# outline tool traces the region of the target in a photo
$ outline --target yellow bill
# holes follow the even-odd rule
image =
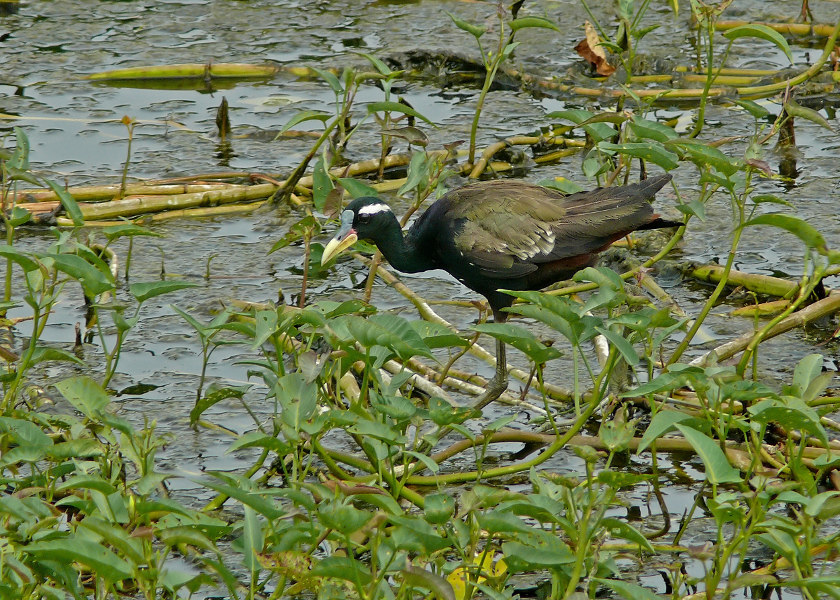
[[[342,213],[340,228],[324,249],[321,260],[321,265],[324,265],[333,258],[355,244],[358,239],[356,232],[353,228],[353,221],[354,215],[352,211],[347,210]]]

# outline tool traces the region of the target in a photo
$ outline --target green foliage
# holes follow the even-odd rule
[[[601,597],[608,589],[625,598],[654,598],[653,591],[627,580],[619,561],[652,559],[674,566],[673,595],[689,595],[700,586],[723,597],[749,585],[779,585],[779,578],[747,572],[747,561],[759,544],[780,570],[789,564],[789,584],[812,596],[836,593],[837,577],[822,568],[820,552],[837,551],[837,535],[826,521],[840,514],[840,495],[821,486],[835,465],[822,408],[830,378],[816,353],[802,359],[781,391],[748,378],[746,369],[773,323],[759,330],[737,366],[680,363],[681,355],[719,297],[717,290],[692,321],[635,299],[612,270],[587,267],[574,277],[584,290],[579,298],[520,291],[510,312],[536,321],[564,339],[549,345],[519,323],[479,324],[470,332],[502,341],[524,354],[555,435],[534,457],[497,466],[488,451],[497,440],[535,443],[526,433],[506,429],[517,415],[503,414],[488,424],[477,411],[450,403],[411,370],[415,358],[445,364],[473,342],[443,325],[382,312],[360,301],[307,303],[303,292],[301,305],[223,311],[208,322],[173,306],[194,331],[202,350],[202,369],[189,425],[222,429],[231,403],[254,417],[250,432],[233,435],[227,451],[253,463],[245,473],[210,472],[192,480],[215,499],[200,511],[192,499],[168,493],[167,480],[180,473],[161,472],[155,454],[168,440],[150,420],[139,430],[117,414],[108,385],[145,301],[196,285],[172,280],[132,283],[121,300],[107,255],[82,242],[76,231],[57,232],[53,246],[33,254],[14,247],[12,234],[32,216],[14,206],[2,215],[8,238],[0,247],[8,282],[0,310],[26,305],[32,324],[32,342],[2,366],[0,421],[0,595],[39,598],[171,597],[218,592],[230,597],[407,598],[511,598],[520,593],[517,572],[546,581],[540,592],[551,598]],[[581,168],[589,176],[616,178],[636,160],[670,170],[681,165],[696,170],[700,191],[676,202],[688,221],[703,214],[715,191],[729,199],[735,220],[727,273],[744,231],[765,227],[795,235],[805,245],[803,284],[791,311],[805,301],[839,257],[815,226],[789,213],[760,213],[785,200],[752,191],[762,152],[758,134],[742,157],[644,117],[644,104],[637,113],[567,109],[547,116],[571,122],[591,142]],[[293,116],[280,131],[317,120],[325,129],[297,173],[314,160],[312,205],[274,246],[273,251],[302,241],[306,269],[318,262],[320,247],[311,242],[346,191],[353,197],[375,194],[374,187],[331,170],[354,131],[349,118],[359,86],[375,81],[385,95],[359,112],[380,124],[384,152],[399,120],[430,119],[390,95],[394,82],[404,75],[365,53],[372,72],[314,70],[335,96],[334,113],[308,110]],[[682,530],[662,546],[648,526],[622,517],[627,494],[659,493],[658,457],[645,464],[650,474],[615,466],[632,449],[659,457],[667,443],[678,442],[705,482],[685,523],[701,509],[714,538],[706,549],[681,545]],[[50,410],[30,403],[25,387],[40,377],[34,367],[49,361],[83,362],[72,353],[45,343],[44,331],[56,302],[80,287],[96,317],[89,330],[99,336],[106,363],[102,376],[78,375],[54,382]],[[475,37],[487,72],[471,135],[471,155],[482,103],[500,65],[510,59],[525,28],[558,29],[539,15],[510,19],[499,12],[497,49],[482,47],[489,29],[449,15],[456,27]],[[0,153],[4,187],[18,181],[52,187],[74,225],[82,224],[81,211],[65,189],[30,172],[27,135],[16,127],[14,150]],[[573,357],[576,407],[563,430],[540,378],[561,354]],[[631,79],[636,44],[654,28],[639,25],[649,2],[618,1],[619,33],[605,45],[621,55]],[[449,173],[442,160],[416,151],[398,194],[412,196],[415,210]],[[239,345],[254,383],[204,385],[209,357],[221,345]],[[745,36],[763,39],[790,55],[785,39],[763,26],[747,25],[723,34],[731,43]],[[573,477],[557,476],[546,462],[568,447],[583,464]],[[128,223],[102,229],[107,241],[155,233]],[[788,100],[786,113],[825,126],[825,118]],[[738,104],[758,121],[770,114],[763,107],[742,99]],[[609,403],[623,400],[643,407],[637,414]],[[594,344],[604,344],[607,356],[593,361]],[[683,568],[693,555],[703,568]],[[110,315],[113,327],[105,331],[101,317]],[[12,275],[22,291],[12,299]],[[441,438],[449,454],[434,451]],[[716,16],[703,11],[704,27]],[[772,452],[773,470],[762,462]],[[682,328],[680,344],[669,340]]]

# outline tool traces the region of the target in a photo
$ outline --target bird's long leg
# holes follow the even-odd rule
[[[505,343],[497,338],[496,371],[494,376],[488,383],[485,391],[476,401],[473,405],[473,408],[480,409],[498,399],[507,388],[508,384],[505,348]],[[507,314],[493,309],[494,322],[501,323],[507,319]]]

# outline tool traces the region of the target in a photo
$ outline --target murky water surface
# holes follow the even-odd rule
[[[417,49],[437,49],[476,57],[473,39],[453,26],[445,10],[471,22],[493,24],[493,3],[424,0],[415,2],[132,1],[63,0],[58,2],[23,1],[16,12],[0,17],[2,68],[0,75],[0,112],[18,117],[0,119],[0,134],[10,134],[13,125],[23,127],[31,140],[33,165],[43,175],[70,185],[118,182],[126,155],[126,130],[119,120],[125,115],[138,120],[128,173],[138,180],[229,170],[287,173],[309,149],[310,140],[274,140],[276,131],[301,109],[330,109],[335,97],[325,84],[284,75],[214,91],[153,90],[92,84],[79,78],[92,72],[129,66],[178,63],[239,62],[336,67],[364,64],[359,51],[386,57]],[[140,383],[159,386],[144,394],[118,396],[119,410],[139,424],[149,417],[177,439],[162,452],[162,468],[197,473],[206,469],[236,470],[250,465],[248,456],[224,453],[230,439],[218,432],[194,432],[186,426],[201,367],[200,349],[190,327],[168,307],[170,302],[206,320],[228,300],[274,301],[281,291],[292,300],[300,287],[301,248],[294,246],[268,256],[267,251],[295,219],[284,213],[263,212],[243,217],[169,221],[153,227],[163,238],[138,238],[132,259],[131,281],[156,280],[164,269],[202,284],[197,288],[153,299],[144,306],[138,327],[130,334],[114,386],[118,391]],[[834,206],[840,194],[837,134],[800,120],[796,133],[800,151],[794,185],[760,180],[759,189],[785,197],[798,215],[817,225],[833,248],[840,247],[840,225]],[[516,52],[515,63],[521,70],[547,75],[566,72],[580,61],[573,50],[586,15],[578,1],[526,1],[526,9],[562,23],[563,33],[531,29]],[[545,114],[566,107],[599,108],[596,102],[578,98],[537,97],[521,91],[499,91],[489,94],[479,133],[479,147],[509,134],[528,133],[548,123]],[[478,90],[411,81],[397,83],[398,93],[440,127],[428,130],[431,149],[467,136]],[[795,276],[801,273],[803,248],[794,237],[754,229],[746,234],[735,267],[751,272]],[[825,321],[762,345],[760,368],[770,380],[787,380],[795,362],[820,344],[819,351],[833,358],[838,347],[828,339],[836,323]],[[715,262],[724,260],[733,223],[728,202],[722,197],[708,206],[706,222],[694,222],[675,259]],[[645,51],[676,64],[692,65],[695,51],[686,36],[687,9],[675,20],[663,3],[652,3],[648,18],[662,27],[643,42]],[[346,299],[358,297],[365,270],[349,261],[309,288],[312,298]],[[45,334],[45,341],[67,348],[72,347],[75,323],[85,320],[81,295],[70,289]],[[230,345],[213,353],[208,370],[211,379],[235,385],[248,381],[247,367],[237,362],[253,357],[246,348]],[[474,295],[447,276],[437,273],[404,277],[413,289],[431,300],[472,299]],[[749,68],[783,68],[786,59],[768,43],[744,41],[729,64]],[[731,18],[777,20],[794,16],[798,3],[775,1],[735,2]],[[706,139],[751,134],[752,120],[733,118],[733,111],[710,106]],[[253,421],[236,401],[218,403],[205,417],[239,433],[253,429]],[[562,163],[529,169],[528,180],[565,176],[587,186],[577,156]],[[232,154],[221,155],[215,132],[215,111],[224,96],[228,100],[233,128]],[[706,299],[707,287],[671,280],[668,290],[690,315]],[[727,319],[725,306],[708,321],[709,330],[720,342],[752,328],[752,322]],[[353,139],[347,158],[358,161],[379,155],[372,126]],[[666,492],[672,519],[690,505],[697,490],[675,481]],[[414,316],[405,299],[382,284],[375,289],[374,304]],[[696,171],[687,164],[675,172],[676,184],[689,200],[698,190]],[[27,229],[19,237],[21,247],[43,249],[53,238],[48,231]],[[465,329],[477,318],[474,311],[440,306],[441,315]],[[837,2],[811,2],[818,22],[829,22],[837,16]],[[579,460],[564,452],[545,467],[580,473]],[[641,507],[643,518],[660,511],[642,490],[627,501]],[[797,66],[806,65],[821,51],[802,45],[793,48]],[[548,376],[569,387],[568,366],[559,361]],[[493,367],[465,359],[458,366],[491,376]],[[657,107],[652,114],[662,119],[682,115],[682,107]],[[359,97],[358,104],[382,99],[382,91],[369,86]],[[676,466],[665,457],[666,467],[701,474],[698,460]],[[836,95],[821,112],[838,128]],[[612,1],[589,2],[596,14],[611,14]],[[201,494],[187,479],[174,481],[174,488]],[[673,198],[666,190],[657,204],[672,212]],[[95,365],[103,358],[92,345],[84,358]],[[769,151],[765,159],[777,170],[781,158]],[[662,583],[653,573],[646,583],[661,590]],[[266,417],[273,407],[250,403]],[[47,377],[65,376],[66,372],[53,366]],[[633,463],[631,469],[648,470],[647,462]],[[209,280],[202,279],[211,256]],[[525,365],[515,352],[510,360]],[[503,406],[489,417],[506,414]]]

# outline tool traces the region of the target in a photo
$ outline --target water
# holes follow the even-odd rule
[[[91,72],[130,66],[179,63],[240,62],[333,68],[367,64],[359,53],[368,52],[384,58],[420,48],[476,57],[473,39],[456,28],[444,11],[494,28],[493,4],[446,1],[387,2],[157,1],[106,2],[86,0],[21,3],[18,11],[0,17],[0,45],[4,66],[0,84],[0,134],[10,146],[12,126],[23,127],[31,142],[33,167],[43,176],[72,185],[119,182],[127,150],[127,131],[120,121],[125,114],[137,121],[131,152],[130,179],[140,180],[223,171],[289,173],[309,148],[310,138],[274,140],[279,128],[301,109],[333,110],[334,96],[325,83],[279,74],[273,78],[200,91],[115,87],[83,80]],[[172,303],[206,321],[231,300],[275,301],[282,291],[289,300],[300,290],[301,247],[291,246],[268,256],[267,252],[297,218],[283,210],[245,216],[174,220],[152,227],[164,237],[136,239],[130,281],[158,280],[161,270],[200,283],[199,287],[152,299],[143,307],[137,329],[131,332],[113,388],[119,390],[153,382],[154,390],[116,398],[120,412],[140,425],[146,417],[157,419],[159,431],[175,436],[160,454],[162,468],[197,474],[206,469],[241,470],[250,465],[247,453],[225,454],[229,438],[218,432],[193,432],[187,425],[201,367],[200,350],[189,326],[169,308]],[[785,197],[794,213],[817,226],[833,248],[840,247],[840,225],[833,205],[840,191],[836,134],[802,119],[797,125],[796,181],[758,180],[757,190]],[[562,34],[536,28],[521,36],[513,64],[526,73],[564,74],[580,62],[573,49],[587,16],[577,1],[526,2],[526,10],[562,23]],[[472,86],[449,85],[430,79],[398,81],[394,90],[439,126],[427,129],[430,150],[467,136],[478,91]],[[569,106],[598,110],[600,102],[549,94],[541,97],[513,89],[490,92],[479,131],[479,148],[508,135],[532,132],[548,123],[544,115]],[[835,358],[834,319],[828,319],[762,344],[760,371],[771,381],[787,381],[798,358],[816,350]],[[735,267],[750,272],[799,277],[804,249],[796,237],[758,229],[746,231]],[[705,222],[694,222],[675,258],[703,263],[725,261],[733,221],[728,200],[722,196],[709,204]],[[686,10],[675,20],[662,2],[650,8],[649,21],[661,23],[661,29],[643,40],[644,51],[677,64],[693,65],[695,52],[686,36]],[[351,261],[309,284],[311,299],[358,299],[366,270]],[[739,136],[723,150],[738,156],[754,127],[748,115],[713,105],[708,108],[705,140]],[[70,286],[43,340],[67,349],[72,348],[75,323],[85,321],[80,291]],[[246,347],[225,347],[213,354],[208,367],[209,380],[238,385],[248,382],[247,367],[238,362],[253,357]],[[476,296],[449,277],[434,273],[402,277],[412,289],[431,300],[470,300]],[[742,40],[729,65],[750,68],[783,68],[788,61],[767,42]],[[233,400],[217,405],[204,416],[239,433],[253,429],[254,422]],[[753,322],[727,318],[728,307],[720,306],[707,322],[709,330],[721,341],[753,329]],[[760,20],[794,16],[793,2],[737,2],[741,14]],[[564,176],[584,184],[578,155],[560,164],[530,168],[528,180]],[[686,312],[695,314],[710,290],[703,285],[687,283],[667,288]],[[376,129],[371,123],[350,144],[346,157],[352,161],[378,156]],[[215,110],[226,97],[233,126],[232,153],[222,153],[215,132]],[[373,303],[413,318],[413,308],[391,288],[377,284]],[[666,494],[674,515],[691,504],[697,490],[674,483]],[[22,229],[18,243],[28,250],[44,250],[53,237],[39,228]],[[463,330],[476,320],[475,310],[436,305],[441,315]],[[695,169],[685,164],[674,173],[679,189],[689,200],[699,187]],[[656,106],[650,115],[662,119],[684,116],[692,107]],[[820,52],[804,45],[792,48],[798,67],[814,61]],[[200,496],[206,493],[186,478],[173,481],[174,492]],[[836,18],[836,6],[827,1],[813,6],[820,23]],[[491,376],[494,367],[465,358],[458,367]],[[837,128],[836,93],[818,109]],[[568,388],[568,365],[559,362],[550,375]],[[568,452],[554,461],[556,470],[580,468]],[[382,100],[382,91],[366,86],[357,103]],[[103,357],[97,346],[89,346],[84,359],[96,369]],[[611,14],[612,1],[589,2],[596,14]],[[765,158],[776,171],[785,157],[768,149]],[[63,367],[44,371],[45,383],[67,375]],[[658,204],[672,213],[673,196],[665,190]],[[261,384],[253,379],[250,400],[261,397]],[[510,361],[526,369],[527,363],[513,351]],[[267,418],[273,407],[261,406],[257,418]],[[488,413],[491,419],[510,410],[502,407]],[[24,322],[17,328],[21,339],[29,334]],[[114,248],[125,257],[126,242]],[[203,278],[210,255],[210,278]],[[706,350],[697,346],[685,358]],[[778,101],[765,102],[776,113]]]

